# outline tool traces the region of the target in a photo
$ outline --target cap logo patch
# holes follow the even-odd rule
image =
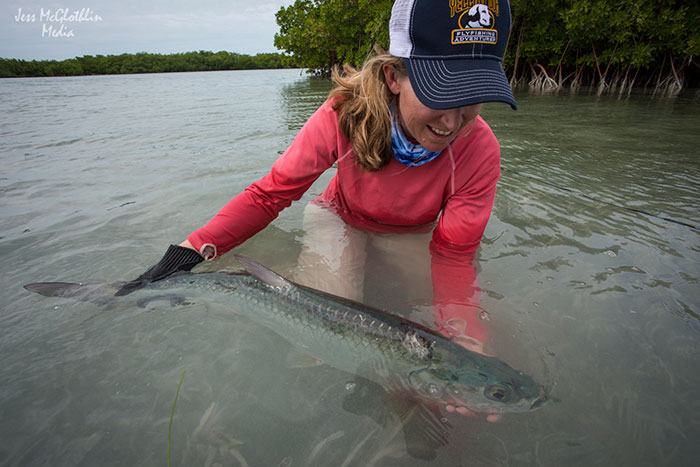
[[[458,23],[459,29],[452,30],[451,42],[453,45],[466,44],[486,44],[495,45],[498,40],[498,33],[495,28],[495,17],[498,16],[498,0],[450,0],[451,15],[453,19],[459,13]]]

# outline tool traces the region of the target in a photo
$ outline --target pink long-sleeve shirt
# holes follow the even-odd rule
[[[430,245],[435,304],[474,302],[475,277],[471,261],[480,241],[491,213],[500,172],[500,151],[498,141],[484,120],[478,116],[471,130],[466,129],[434,160],[421,166],[407,168],[394,159],[377,172],[364,171],[356,164],[351,143],[339,127],[337,114],[328,100],[311,116],[287,150],[272,166],[270,173],[252,184],[223,207],[207,225],[191,234],[188,239],[198,251],[205,244],[216,245],[218,253],[222,254],[240,244],[267,226],[282,210],[301,197],[321,174],[337,162],[337,172],[322,195],[313,201],[333,208],[346,223],[363,230],[378,233],[426,232],[434,229]],[[451,307],[443,306],[436,316],[436,323],[449,320]]]

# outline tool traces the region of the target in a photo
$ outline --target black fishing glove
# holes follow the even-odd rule
[[[203,260],[201,255],[192,249],[176,245],[171,245],[159,262],[152,266],[136,279],[125,284],[115,293],[115,296],[122,296],[133,292],[143,287],[149,283],[163,279],[177,272],[184,271],[190,271],[192,268]]]

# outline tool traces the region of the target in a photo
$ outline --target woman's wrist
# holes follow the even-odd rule
[[[191,249],[197,252],[206,260],[211,260],[215,259],[218,255],[217,249],[214,245],[210,244],[204,244],[199,250],[187,239],[178,245],[182,247]]]

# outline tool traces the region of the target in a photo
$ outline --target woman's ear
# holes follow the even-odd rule
[[[391,92],[396,95],[400,94],[401,86],[399,82],[399,76],[394,66],[390,64],[386,63],[382,67],[387,85]]]

